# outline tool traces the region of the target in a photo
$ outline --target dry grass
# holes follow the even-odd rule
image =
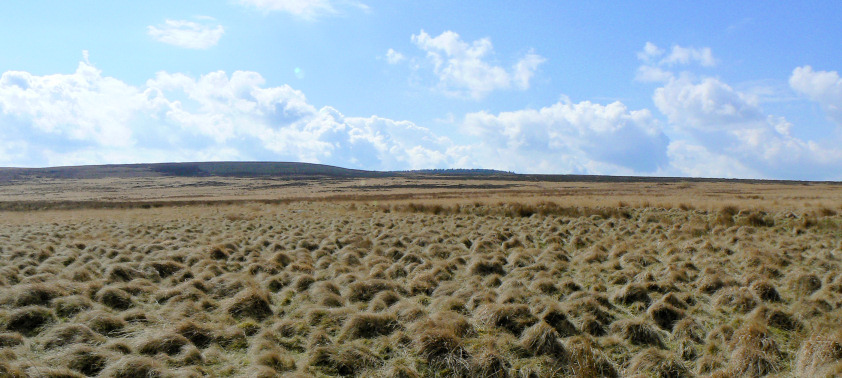
[[[841,373],[842,219],[838,207],[820,198],[837,198],[832,190],[799,193],[772,186],[689,186],[682,197],[672,185],[637,184],[613,190],[628,191],[611,198],[561,196],[561,183],[532,198],[491,193],[475,200],[458,199],[334,202],[246,203],[125,209],[22,212],[0,219],[0,376],[69,376],[146,377],[191,376],[378,376],[382,377],[515,376],[830,376]],[[711,188],[742,194],[724,202]],[[662,193],[648,202],[632,194],[632,187],[643,193]],[[590,184],[599,194],[612,194],[610,186]],[[573,192],[587,187],[569,183]],[[800,198],[815,194],[819,201]]]

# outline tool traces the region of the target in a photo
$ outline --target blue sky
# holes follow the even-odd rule
[[[224,160],[308,161],[361,169],[489,168],[528,173],[555,173],[842,180],[842,23],[842,3],[835,1],[801,3],[756,1],[732,2],[549,2],[302,0],[230,0],[226,1],[65,2],[55,1],[2,2],[0,9],[0,166],[32,167],[89,164]]]

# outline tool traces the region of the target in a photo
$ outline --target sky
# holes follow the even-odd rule
[[[707,1],[703,2],[651,1],[634,2],[371,0],[46,1],[0,2],[0,166],[21,167],[200,161],[300,161],[371,170],[397,170],[447,168],[482,168],[531,173],[828,180],[842,180],[842,12],[842,2]]]

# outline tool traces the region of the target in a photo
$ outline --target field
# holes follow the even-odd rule
[[[520,180],[515,178],[393,177],[296,178],[192,177],[45,178],[0,184],[0,315],[0,377],[335,376],[413,377],[688,376],[832,376],[842,374],[842,189],[837,184],[740,182]]]

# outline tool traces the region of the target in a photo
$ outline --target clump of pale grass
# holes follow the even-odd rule
[[[741,326],[733,335],[731,343],[731,353],[728,365],[728,372],[733,375],[746,376],[762,376],[780,371],[782,355],[775,341],[770,335],[766,326],[759,322],[749,321]]]
[[[58,363],[66,366],[71,369],[79,372],[87,376],[94,376],[101,372],[109,361],[108,355],[87,345],[76,345],[65,350],[59,357]]]
[[[782,300],[781,296],[776,288],[772,283],[767,280],[760,279],[751,283],[750,288],[761,300],[768,302],[781,302]]]
[[[630,318],[616,321],[610,325],[611,333],[618,336],[634,345],[647,346],[653,346],[663,348],[664,344],[661,334],[650,323],[643,319],[636,319]]]
[[[12,378],[27,378],[28,376],[24,371],[17,366],[6,361],[0,361],[0,376]]]
[[[677,322],[686,316],[684,311],[663,300],[661,300],[651,305],[646,312],[647,317],[664,330],[671,331],[676,322]]]
[[[799,376],[837,376],[842,373],[842,331],[837,330],[818,329],[811,334],[808,338],[803,341],[797,353],[794,368],[794,373]]]
[[[0,348],[9,348],[14,347],[20,345],[24,343],[24,339],[22,335],[16,332],[4,332],[0,334]]]
[[[351,316],[345,323],[340,334],[340,339],[344,340],[360,338],[370,338],[389,335],[399,327],[396,315],[389,313],[358,313]]]
[[[19,308],[11,312],[5,321],[5,328],[10,331],[18,332],[27,336],[33,336],[37,334],[47,325],[55,321],[56,318],[52,310],[46,307],[33,305]]]
[[[619,374],[613,363],[600,351],[600,347],[591,339],[585,336],[576,336],[567,340],[566,345],[569,356],[569,365],[572,375],[576,377],[618,377]]]
[[[84,344],[100,344],[106,341],[104,337],[96,333],[87,326],[80,324],[62,324],[51,328],[40,337],[40,339],[45,349],[50,349],[60,347],[64,347],[68,345],[81,343]]]
[[[388,290],[397,292],[401,291],[401,288],[393,282],[381,279],[373,279],[354,282],[349,285],[346,291],[346,296],[350,301],[357,302],[368,302],[379,292]]]
[[[161,378],[167,376],[166,369],[161,363],[150,357],[126,356],[111,362],[107,365],[100,375],[107,377],[132,378],[140,377],[147,378]]]
[[[21,307],[33,305],[45,306],[49,305],[52,300],[67,295],[67,291],[60,286],[60,281],[53,284],[40,283],[30,284],[16,285],[5,291],[4,295],[0,299],[0,303],[10,305],[17,307]]]
[[[510,377],[512,366],[510,362],[494,346],[486,346],[473,356],[469,375],[473,376],[495,378],[505,378]]]
[[[627,371],[635,376],[644,377],[652,376],[657,377],[674,377],[678,378],[685,377],[692,377],[693,375],[680,359],[669,353],[659,349],[650,347],[641,351],[630,360]]]
[[[296,366],[295,361],[292,357],[285,353],[281,353],[278,351],[264,351],[257,356],[255,360],[256,364],[272,368],[276,373],[276,374],[295,370]]]
[[[243,290],[238,293],[232,298],[225,301],[225,308],[228,313],[238,318],[249,317],[253,318],[257,320],[261,320],[273,314],[271,307],[270,294],[256,287],[251,287]]]
[[[59,316],[69,318],[81,312],[89,310],[93,307],[93,302],[88,297],[80,295],[72,295],[55,299],[52,303],[56,313]]]
[[[77,317],[81,320],[89,327],[96,332],[106,336],[116,336],[120,334],[127,325],[126,321],[118,317],[103,311],[93,311],[81,313]]]
[[[116,310],[120,311],[125,310],[134,305],[134,303],[130,294],[124,290],[108,286],[98,291],[96,295],[96,299],[103,304]]]
[[[625,305],[630,305],[639,302],[648,306],[651,300],[648,289],[645,285],[637,283],[631,283],[624,286],[613,295],[613,301]]]
[[[528,306],[520,304],[486,304],[474,311],[476,320],[489,326],[498,327],[515,335],[520,335],[522,331],[537,322],[538,319],[532,314]]]
[[[212,328],[199,324],[191,320],[184,320],[174,327],[175,332],[188,339],[191,343],[200,348],[208,347],[215,339],[214,332]]]
[[[149,333],[139,338],[137,345],[137,351],[142,354],[150,355],[154,355],[159,353],[163,353],[171,356],[180,353],[181,349],[191,343],[188,339],[180,334],[167,332],[158,332],[156,333]]]
[[[451,375],[463,375],[469,371],[471,357],[467,350],[463,345],[462,339],[451,329],[444,328],[434,329],[424,329],[421,333],[416,335],[415,345],[416,353],[422,358],[431,366],[437,369],[446,369],[446,372]]]
[[[544,321],[540,321],[523,331],[520,338],[521,344],[524,348],[534,355],[547,355],[564,362],[567,358],[567,352],[561,342],[559,333],[551,326]]]
[[[714,298],[714,303],[716,307],[725,312],[734,311],[741,313],[747,313],[756,307],[758,303],[753,293],[749,289],[742,287],[732,287],[718,291]]]
[[[367,370],[377,368],[382,364],[382,360],[367,347],[363,344],[358,342],[345,343],[345,344],[327,347],[319,347],[309,352],[309,365],[322,368],[333,374],[337,374],[347,376],[358,375]]]

